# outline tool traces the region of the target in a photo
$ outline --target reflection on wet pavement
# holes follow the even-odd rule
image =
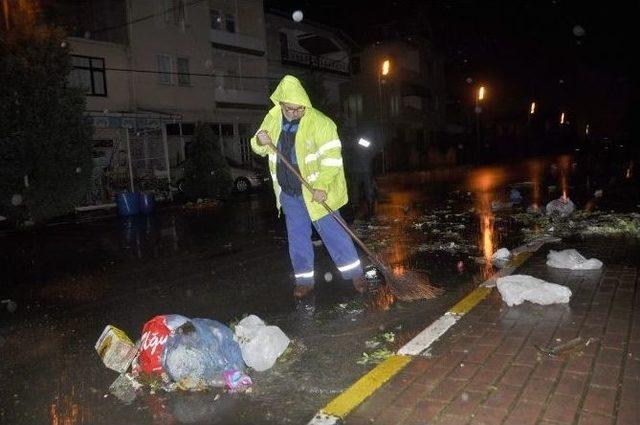
[[[542,205],[547,198],[546,187],[551,183],[570,190],[571,158],[559,161],[556,176],[546,176],[551,161],[530,161],[519,167],[493,166],[475,170],[462,169],[389,176],[379,180],[382,196],[374,221],[354,223],[355,232],[399,275],[413,269],[427,273],[431,281],[447,290],[438,300],[409,303],[397,302],[385,286],[367,298],[356,295],[350,283],[341,280],[323,247],[316,248],[318,276],[332,273],[332,282],[317,281],[315,295],[299,303],[293,300],[290,268],[283,222],[277,218],[270,193],[250,195],[201,212],[172,208],[150,216],[60,225],[28,232],[1,234],[0,266],[4,272],[2,298],[16,299],[19,309],[13,314],[1,313],[0,336],[6,341],[0,348],[0,371],[6,383],[0,388],[0,423],[100,424],[115,423],[186,423],[190,421],[230,423],[301,423],[374,365],[356,363],[369,351],[365,342],[388,331],[396,334],[388,349],[397,349],[436,318],[492,271],[491,254],[503,245],[513,249],[522,239],[519,229],[499,207],[508,202],[508,185],[520,182],[527,204]],[[297,344],[294,353],[265,372],[251,374],[255,382],[254,393],[242,396],[214,393],[148,395],[127,406],[107,395],[107,388],[117,376],[103,368],[92,346],[106,324],[112,323],[136,339],[144,322],[155,315],[167,313],[213,318],[227,324],[251,312],[280,327]]]

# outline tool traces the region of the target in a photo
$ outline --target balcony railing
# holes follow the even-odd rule
[[[287,49],[282,49],[282,63],[285,64],[298,66],[346,75],[350,75],[349,63],[344,61],[340,61],[318,56],[303,52]]]

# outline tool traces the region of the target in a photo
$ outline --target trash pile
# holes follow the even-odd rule
[[[121,374],[109,388],[111,394],[127,404],[133,402],[140,388],[149,388],[152,393],[160,389],[166,391],[184,390],[189,391],[200,391],[212,388],[224,388],[231,392],[250,391],[253,383],[247,372],[248,367],[260,372],[269,369],[288,347],[291,340],[276,326],[267,326],[259,317],[252,315],[241,320],[235,327],[235,334],[229,327],[215,320],[203,318],[189,318],[175,314],[156,316],[144,324],[140,340],[135,343],[121,330],[108,324],[96,342],[95,348],[105,366]]]

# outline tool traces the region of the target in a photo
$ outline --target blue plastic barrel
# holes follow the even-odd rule
[[[128,216],[137,215],[139,212],[139,192],[132,192],[126,191],[118,193],[116,197],[118,212],[120,216]]]
[[[143,214],[149,214],[153,212],[155,203],[154,194],[150,192],[141,192],[139,198],[139,212]]]

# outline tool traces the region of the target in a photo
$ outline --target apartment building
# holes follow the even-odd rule
[[[421,38],[409,38],[374,44],[366,47],[353,57],[353,79],[340,86],[344,123],[351,134],[369,136],[379,154],[377,163],[378,171],[416,169],[428,165],[431,148],[444,125],[445,116],[444,99],[444,83],[441,62],[433,52],[428,41]]]
[[[197,122],[208,122],[221,142],[223,154],[238,163],[250,164],[252,159],[248,142],[268,107],[268,83],[263,0],[85,0],[80,2],[66,1],[44,3],[45,16],[69,30],[68,44],[72,55],[73,70],[69,78],[71,84],[83,88],[87,96],[87,114],[92,118],[95,128],[94,139],[97,167],[117,169],[126,174],[127,156],[134,156],[129,172],[169,179],[171,173],[180,174],[180,166],[188,152],[187,146]]]
[[[301,79],[310,96],[312,103],[323,112],[334,119],[339,120],[341,115],[340,100],[340,85],[351,79],[351,69],[350,56],[356,45],[350,38],[335,28],[305,19],[299,22],[294,21],[290,15],[277,11],[266,11],[266,32],[268,67],[268,74],[270,78],[270,92],[274,89],[282,75],[291,74]]]

